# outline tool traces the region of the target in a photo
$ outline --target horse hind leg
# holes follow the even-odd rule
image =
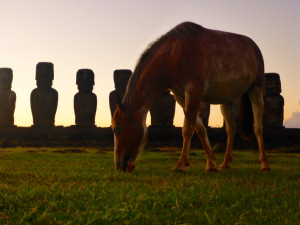
[[[259,159],[261,163],[261,169],[262,171],[266,171],[270,170],[270,167],[268,166],[267,159],[264,148],[263,137],[263,131],[262,120],[264,109],[263,94],[263,90],[260,88],[255,86],[247,93],[251,102],[252,107],[253,111],[254,121],[254,132],[256,136],[259,148],[260,154]]]
[[[230,168],[230,165],[229,165],[233,158],[232,157],[232,153],[234,142],[234,138],[236,130],[236,122],[234,114],[233,104],[231,103],[229,104],[224,104],[220,106],[226,125],[227,137],[227,146],[225,155],[223,163],[222,162],[221,167],[222,169],[226,169]]]
[[[201,141],[206,154],[207,163],[206,168],[206,172],[217,171],[215,160],[216,160],[214,153],[212,150],[210,143],[208,138],[206,129],[199,115],[197,116],[196,125],[196,130],[197,134]]]

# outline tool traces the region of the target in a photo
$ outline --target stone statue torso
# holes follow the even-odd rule
[[[16,95],[14,91],[5,91],[1,90],[0,93],[0,126],[13,126],[14,124],[14,113],[15,109]]]
[[[74,97],[74,108],[76,120],[76,125],[94,125],[95,123],[95,118],[97,106],[97,97],[94,93],[88,92],[78,92]]]
[[[38,88],[36,88],[32,91],[31,96],[31,108],[33,117],[33,121],[34,125],[39,126],[54,126],[55,120],[55,116],[57,108],[58,98],[58,94],[56,90],[52,88],[45,90]]]
[[[168,91],[165,93],[160,97],[158,99],[155,104],[154,104],[150,110],[151,120],[151,126],[173,126],[173,121],[175,113],[175,106],[176,102],[173,96]]]

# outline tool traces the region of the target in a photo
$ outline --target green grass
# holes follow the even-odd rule
[[[185,173],[174,173],[170,171],[179,158],[179,152],[170,150],[159,152],[144,151],[136,163],[136,168],[131,174],[114,170],[113,155],[112,151],[100,151],[96,149],[83,149],[87,152],[78,154],[72,153],[63,154],[53,153],[54,149],[47,148],[43,150],[37,149],[16,148],[0,150],[0,224],[172,224],[300,224],[300,154],[269,153],[269,163],[272,169],[269,173],[264,173],[259,170],[258,151],[235,151],[231,170],[223,170],[218,173],[205,174],[205,156],[202,150],[193,150],[191,156],[191,165],[189,171]],[[224,154],[217,154],[218,165],[222,161]]]

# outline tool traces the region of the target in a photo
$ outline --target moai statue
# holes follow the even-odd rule
[[[52,88],[52,82],[54,78],[54,73],[53,64],[48,62],[39,62],[36,67],[36,81],[37,87],[31,93],[30,99],[31,101],[31,107],[33,119],[34,127],[54,127],[56,110],[57,110],[58,94],[56,90]]]
[[[264,111],[263,122],[264,127],[271,127],[275,128],[275,127],[279,128],[283,127],[284,111],[284,98],[280,95],[281,91],[281,83],[279,74],[275,73],[266,73],[266,93],[264,97],[264,103],[265,107]]]
[[[110,91],[109,100],[111,115],[112,117],[116,109],[116,103],[117,94],[121,96],[122,100],[125,94],[128,81],[133,71],[129,70],[121,69],[123,70],[115,70],[113,76],[114,76],[115,90],[111,92]]]
[[[74,100],[75,122],[77,126],[91,127],[95,126],[95,118],[97,106],[97,96],[93,93],[92,93],[94,82],[94,74],[92,70],[88,69],[81,69],[77,71],[76,79],[76,83],[78,87],[79,93],[78,91],[74,97]]]
[[[15,92],[11,90],[11,86],[13,77],[13,73],[12,69],[8,68],[0,68],[0,125],[1,127],[6,126],[14,126],[14,114],[15,108],[16,96]]]
[[[158,99],[155,103],[150,110],[151,120],[151,126],[156,127],[162,127],[160,126],[168,127],[172,127],[173,125],[173,118],[174,120],[176,102],[173,96],[174,95],[171,95],[169,90],[167,90],[163,92],[163,93]]]

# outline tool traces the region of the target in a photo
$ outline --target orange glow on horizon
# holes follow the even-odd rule
[[[73,106],[73,99],[78,90],[75,81],[77,69],[88,68],[93,69],[95,76],[95,85],[93,91],[97,96],[98,102],[96,117],[96,126],[101,127],[110,127],[109,93],[114,90],[113,73],[114,69],[134,69],[137,60],[150,43],[179,23],[186,21],[192,21],[208,28],[243,34],[253,39],[258,45],[263,53],[265,64],[265,72],[275,72],[280,74],[282,87],[282,95],[285,100],[284,117],[289,127],[300,127],[299,115],[300,111],[300,68],[299,64],[300,60],[300,1],[293,0],[281,1],[238,1],[234,0],[222,1],[215,0],[207,1],[202,0],[180,1],[167,0],[162,2],[154,1],[146,3],[139,1],[128,2],[116,1],[107,2],[97,1],[65,1],[51,0],[39,1],[31,0],[27,1],[1,1],[0,6],[3,10],[0,15],[1,38],[0,43],[0,67],[9,67],[13,69],[13,76],[12,90],[16,92],[17,97],[15,115],[15,126],[32,126],[32,118],[30,104],[30,93],[36,87],[35,76],[35,67],[38,62],[52,62],[54,66],[54,75],[53,88],[57,90],[59,95],[55,124],[66,126],[75,124],[75,118]],[[224,125],[219,106],[212,106],[209,125],[213,127],[218,127]],[[174,122],[175,126],[182,126],[184,117],[181,107],[177,104]],[[150,120],[148,115],[148,125]]]

